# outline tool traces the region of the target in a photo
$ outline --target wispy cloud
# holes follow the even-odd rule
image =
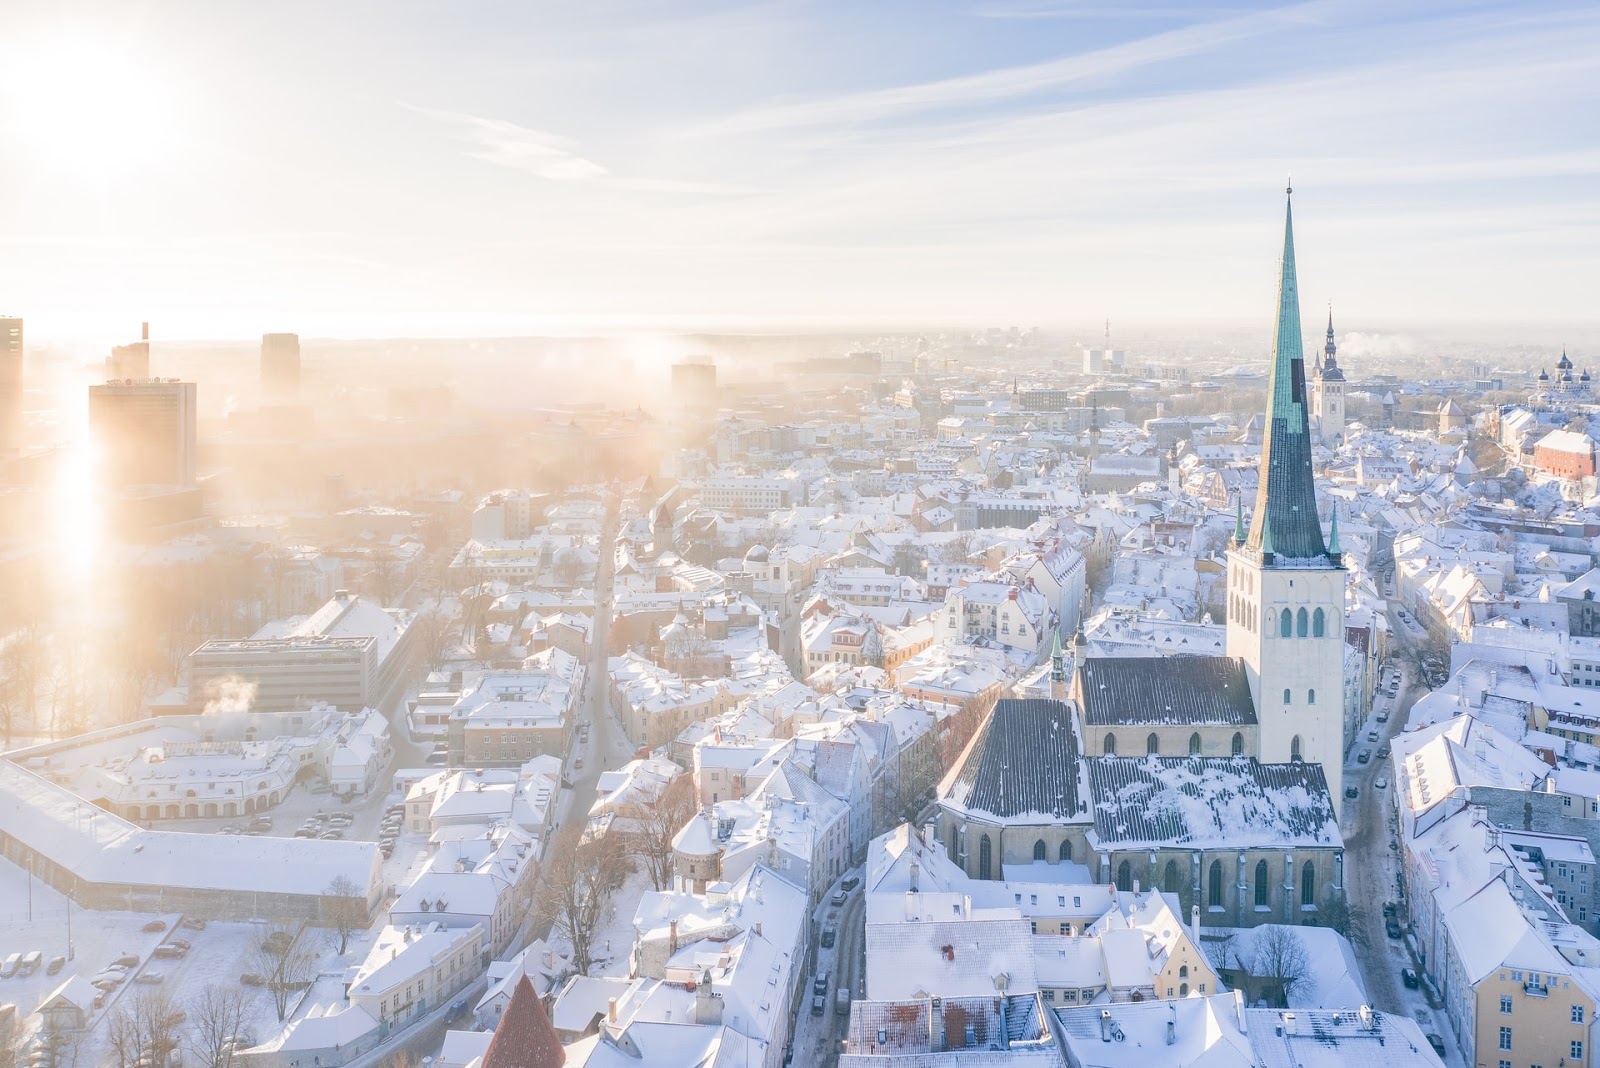
[[[469,146],[466,155],[494,164],[524,171],[551,181],[580,182],[603,178],[609,173],[607,168],[577,154],[575,141],[567,137],[522,126],[506,121],[446,110],[403,104],[408,109],[449,126],[457,138]]]
[[[728,134],[836,123],[863,123],[941,107],[982,105],[1032,95],[1077,84],[1093,83],[1143,67],[1213,51],[1232,43],[1283,28],[1286,23],[1306,20],[1329,8],[1323,0],[1179,28],[1102,49],[1067,55],[1039,63],[1003,68],[970,75],[745,110],[700,128],[700,134]]]
[[[969,13],[982,18],[1019,20],[1034,19],[1191,19],[1198,16],[1236,14],[1246,9],[1236,7],[1219,7],[1210,9],[1194,6],[1165,6],[1141,7],[1130,4],[1085,3],[1081,0],[998,0],[978,5]]]

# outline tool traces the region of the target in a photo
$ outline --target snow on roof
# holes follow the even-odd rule
[[[933,996],[974,996],[1031,992],[1037,989],[1031,923],[1021,919],[973,919],[935,922],[870,924],[866,928],[866,995],[875,1000],[900,1000]]]

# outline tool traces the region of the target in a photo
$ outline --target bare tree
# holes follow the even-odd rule
[[[575,824],[551,843],[546,855],[548,861],[537,905],[539,919],[565,938],[572,947],[574,968],[579,974],[587,974],[593,964],[594,938],[610,895],[620,886],[629,871],[630,863],[620,837],[610,836],[583,841]]]
[[[179,1030],[187,1015],[175,1006],[170,995],[160,988],[144,988],[127,998],[128,1004],[117,1007],[107,1022],[108,1051],[116,1068],[134,1068],[138,1065],[154,1068],[166,1068],[179,1046]]]
[[[673,865],[673,839],[695,813],[696,799],[691,775],[683,774],[666,783],[649,802],[639,804],[636,820],[638,853],[656,891],[666,890],[670,883]]]
[[[322,892],[327,900],[328,918],[338,939],[338,951],[341,956],[346,952],[350,936],[356,931],[364,929],[368,918],[366,910],[366,893],[348,875],[340,874],[335,877]]]
[[[251,958],[256,971],[263,979],[272,997],[279,1021],[286,1019],[294,993],[308,987],[316,975],[317,959],[312,953],[299,945],[299,940],[293,928],[284,923],[270,924],[252,946]]]
[[[241,1040],[244,1027],[246,999],[243,991],[210,984],[189,1005],[188,1048],[201,1068],[228,1068],[233,1062],[236,1042]]]
[[[1280,1007],[1286,1007],[1296,988],[1309,978],[1309,959],[1302,940],[1292,929],[1279,925],[1267,925],[1257,930],[1253,939],[1253,962],[1251,970],[1257,978],[1271,980],[1276,984]]]

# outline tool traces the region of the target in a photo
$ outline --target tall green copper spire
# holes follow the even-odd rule
[[[1242,505],[1242,491],[1236,499],[1236,524],[1234,538],[1236,544],[1241,545],[1245,542],[1246,534],[1243,518]]]
[[[1273,358],[1269,373],[1266,418],[1263,434],[1259,484],[1248,548],[1283,560],[1309,560],[1328,557],[1315,502],[1302,336],[1292,229],[1292,203],[1287,207]]]

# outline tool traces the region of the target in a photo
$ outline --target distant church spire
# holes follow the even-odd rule
[[[1324,350],[1325,361],[1329,364],[1334,363],[1336,352],[1335,336],[1330,300],[1329,304],[1328,321]]]
[[[1268,397],[1257,498],[1248,548],[1288,559],[1310,559],[1327,555],[1315,502],[1311,441],[1293,238],[1292,203],[1287,204],[1273,359],[1269,374]]]

